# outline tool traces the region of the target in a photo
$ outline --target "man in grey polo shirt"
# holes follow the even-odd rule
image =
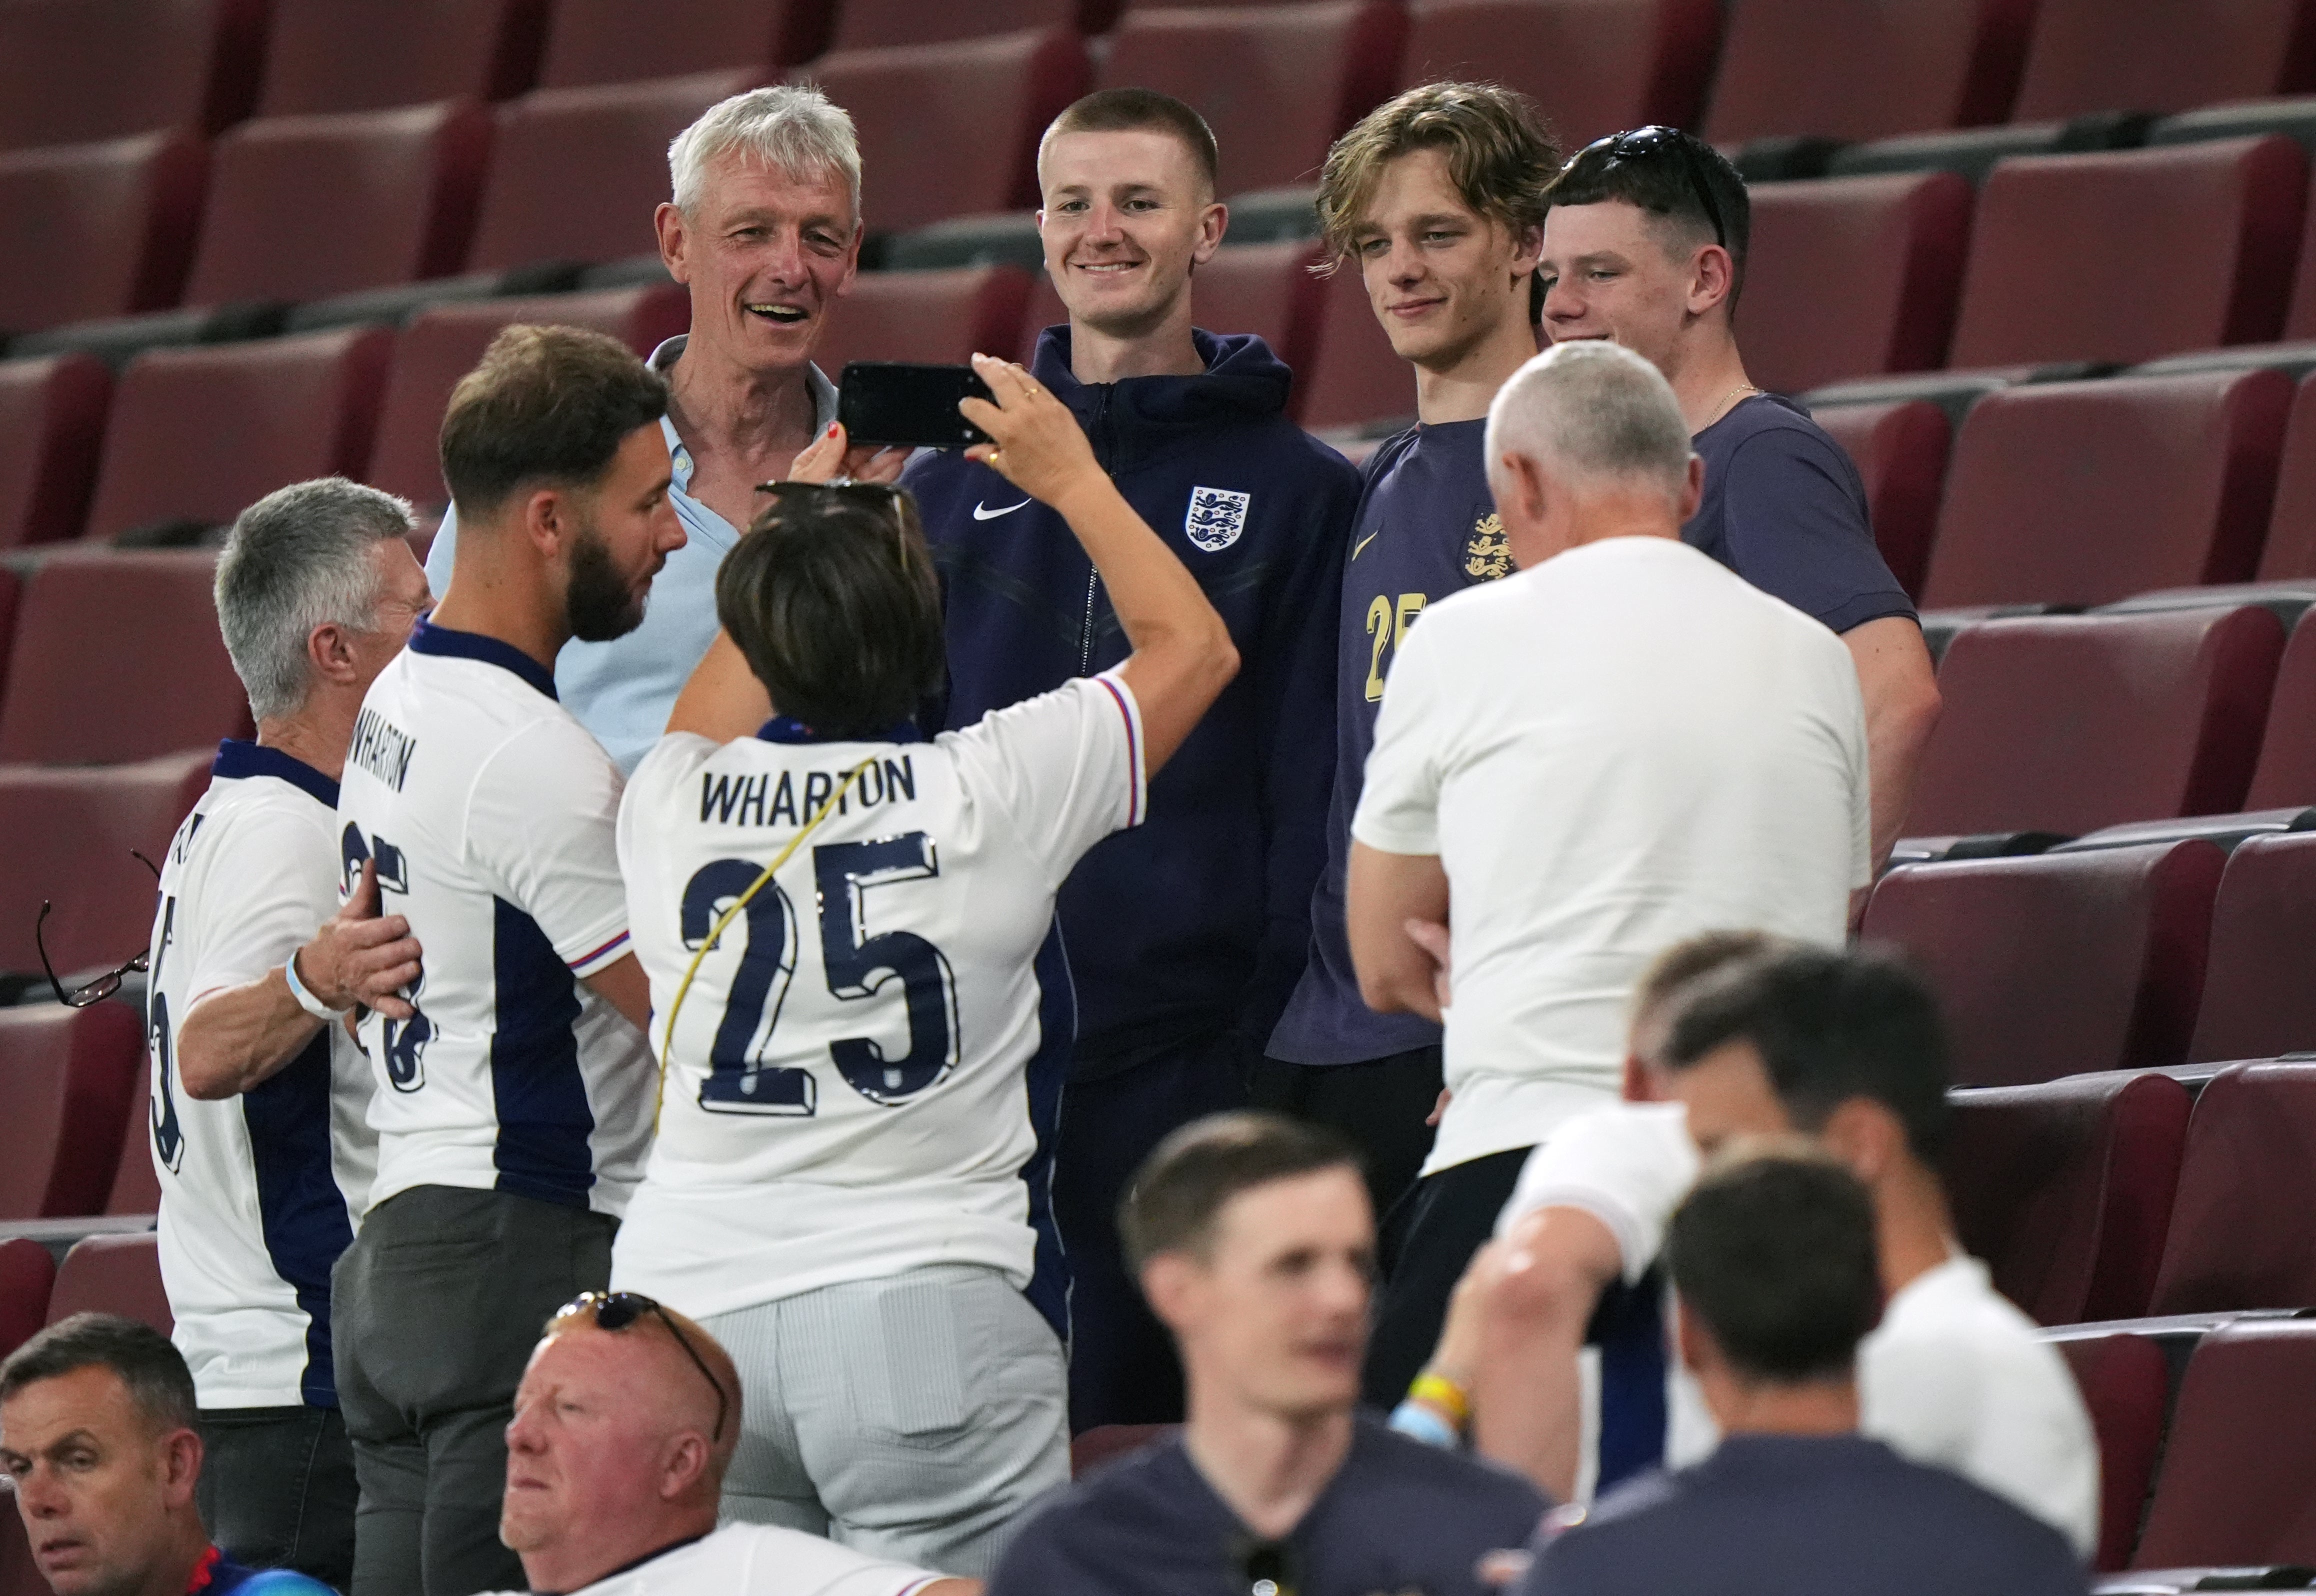
[[[756,511],[755,484],[800,475],[822,480],[838,471],[876,481],[896,477],[907,450],[848,450],[835,423],[836,388],[809,359],[832,303],[850,291],[859,262],[860,164],[851,118],[815,89],[774,86],[738,94],[714,106],[670,146],[673,199],[658,208],[655,221],[664,262],[690,292],[690,332],[661,343],[648,361],[669,382],[669,411],[662,424],[673,465],[672,500],[688,537],[657,576],[644,624],[612,642],[570,642],[556,661],[559,698],[628,772],[659,738],[676,695],[717,635],[714,574]],[[458,534],[455,508],[446,516],[426,564],[436,597],[448,590]]]

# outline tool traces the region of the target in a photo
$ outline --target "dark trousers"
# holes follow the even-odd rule
[[[349,1588],[353,1570],[357,1490],[352,1449],[341,1414],[333,1407],[293,1406],[204,1410],[198,1418],[205,1454],[196,1488],[196,1503],[211,1538],[232,1561],[260,1569],[290,1568],[343,1592]]]
[[[1380,1237],[1379,1262],[1385,1279],[1363,1373],[1363,1400],[1384,1411],[1396,1405],[1437,1345],[1451,1293],[1474,1254],[1490,1237],[1531,1149],[1520,1147],[1470,1160],[1421,1178],[1385,1218]]]
[[[519,1559],[497,1537],[506,1458],[504,1434],[519,1378],[549,1315],[581,1292],[607,1288],[615,1219],[498,1191],[424,1186],[400,1192],[372,1211],[333,1273],[333,1338],[337,1385],[361,1488],[353,1596],[453,1596],[528,1588]]]
[[[1326,1066],[1299,1065],[1265,1057],[1256,1065],[1252,1083],[1252,1104],[1328,1127],[1347,1137],[1363,1154],[1367,1180],[1378,1223],[1413,1185],[1433,1143],[1434,1128],[1427,1122],[1442,1086],[1441,1048],[1436,1044],[1365,1063]]]
[[[1119,1202],[1134,1173],[1167,1133],[1206,1114],[1247,1106],[1243,1047],[1228,1035],[1144,1059],[1118,1073],[1070,1082],[1064,1092],[1056,1151],[1053,1205],[1072,1273],[1071,1423],[1073,1434],[1104,1424],[1175,1422],[1183,1417],[1182,1374],[1170,1335],[1151,1313],[1125,1263],[1116,1220]]]

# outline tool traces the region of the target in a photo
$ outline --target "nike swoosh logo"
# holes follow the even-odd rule
[[[1351,557],[1355,560],[1360,552],[1379,535],[1381,529],[1368,534],[1367,538],[1358,540],[1354,547]]]
[[[989,509],[982,503],[977,501],[972,512],[973,520],[983,522],[1008,514],[1023,507],[1032,501],[1026,499],[1016,504],[993,510]]]

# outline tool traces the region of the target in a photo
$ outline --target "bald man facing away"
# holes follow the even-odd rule
[[[722,1479],[740,1435],[742,1388],[729,1355],[699,1324],[637,1292],[590,1293],[569,1304],[550,1321],[522,1378],[507,1432],[509,1458],[500,1536],[520,1556],[532,1592],[592,1596],[979,1596],[980,1583],[877,1560],[802,1531],[739,1522],[716,1529]]]

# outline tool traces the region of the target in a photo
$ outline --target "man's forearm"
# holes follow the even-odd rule
[[[216,992],[198,1001],[184,1018],[176,1039],[174,1057],[178,1079],[189,1097],[208,1101],[230,1098],[263,1083],[297,1057],[325,1023],[307,1012],[291,994],[283,970],[276,968],[256,981]]]
[[[1886,617],[1860,625],[1841,636],[1856,664],[1865,712],[1870,774],[1875,863],[1884,860],[1905,826],[1921,761],[1942,707],[1934,670],[1918,625],[1907,617]]]

